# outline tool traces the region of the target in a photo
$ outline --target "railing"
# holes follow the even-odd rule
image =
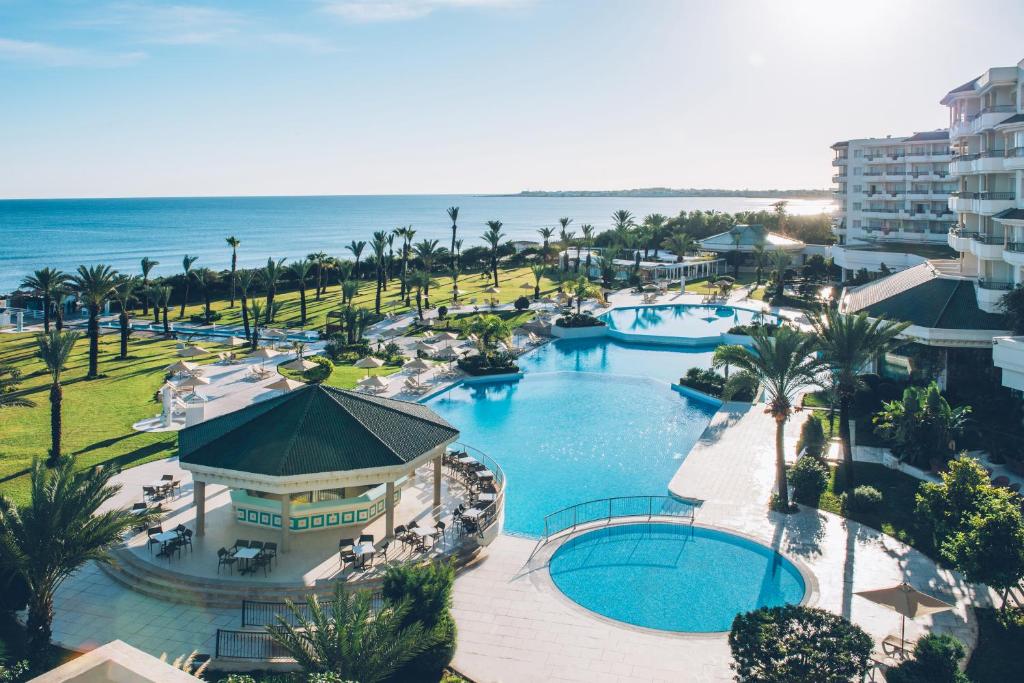
[[[994,105],[982,108],[977,113],[967,117],[967,121],[970,122],[977,119],[981,116],[988,113],[1014,113],[1016,110],[1016,106],[1011,104],[1005,105]]]
[[[1002,245],[1005,240],[1005,236],[999,236],[979,233],[971,238],[982,244],[995,245]]]
[[[979,153],[980,158],[1004,158],[1006,155],[1006,149],[997,149],[995,150],[986,150]]]
[[[494,483],[497,493],[494,500],[487,505],[478,519],[479,534],[481,534],[498,520],[498,513],[502,510],[506,483],[505,475],[499,464],[489,456],[478,449],[460,442],[455,442],[448,447],[449,451],[464,451],[486,466],[487,469],[494,473]]]
[[[979,278],[978,285],[981,289],[1001,291],[1008,291],[1014,289],[1014,284],[1011,282],[1003,282],[995,281]]]
[[[308,604],[302,600],[293,603],[298,613],[293,612],[285,601],[273,602],[243,600],[242,607],[241,624],[243,628],[250,627],[265,627],[269,625],[278,623],[278,615],[293,627],[299,626],[311,617]],[[380,610],[384,603],[383,594],[379,589],[371,592],[371,606],[374,611]],[[321,604],[330,604],[330,600],[321,600]]]
[[[1006,154],[1005,153],[1006,158],[1024,157],[1024,147],[1015,147],[1011,148],[1008,148],[1005,150]]]
[[[544,521],[544,542],[554,536],[568,530],[574,529],[583,524],[610,520],[617,518],[651,518],[660,517],[686,519],[693,523],[697,503],[684,501],[670,496],[626,496],[592,500],[571,506],[545,516]]]
[[[1024,253],[1024,242],[1010,242],[1006,244],[1005,249],[1012,252]]]
[[[964,162],[976,160],[981,157],[979,153],[973,153],[969,154],[955,155],[952,158],[952,162]]]
[[[982,192],[960,191],[954,191],[949,193],[951,197],[955,197],[963,199],[996,200],[1011,200],[1015,199],[1015,192]]]
[[[278,659],[290,658],[288,652],[279,646],[266,631],[250,631],[217,629],[214,659],[233,659],[263,661]]]

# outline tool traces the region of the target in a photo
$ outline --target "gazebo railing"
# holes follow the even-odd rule
[[[494,501],[490,501],[484,508],[479,520],[479,533],[481,534],[498,520],[499,514],[503,507],[506,482],[504,473],[498,462],[480,450],[461,442],[455,442],[448,447],[449,452],[456,451],[464,451],[486,467],[490,471],[494,473],[494,484],[497,491]]]

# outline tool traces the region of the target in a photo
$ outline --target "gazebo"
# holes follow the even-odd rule
[[[317,385],[309,385],[185,429],[179,435],[179,465],[193,474],[196,513],[195,536],[205,536],[206,484],[219,484],[229,488],[236,523],[281,530],[281,552],[287,552],[289,535],[332,528],[362,527],[384,514],[388,538],[394,534],[394,512],[404,484],[418,467],[433,461],[433,506],[441,505],[442,455],[460,432],[424,405]]]

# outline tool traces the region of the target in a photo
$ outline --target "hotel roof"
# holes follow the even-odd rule
[[[735,250],[750,251],[756,246],[761,246],[768,250],[798,250],[804,248],[805,242],[777,233],[770,232],[762,225],[757,224],[753,225],[738,224],[730,230],[710,236],[699,241],[700,246],[705,249],[718,252]]]

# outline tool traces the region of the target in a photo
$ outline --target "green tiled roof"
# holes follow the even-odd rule
[[[754,225],[738,224],[730,230],[710,236],[698,241],[702,248],[714,251],[719,250],[730,250],[735,248],[736,242],[734,235],[739,235],[739,248],[752,248],[758,244],[769,250],[781,248],[801,248],[805,245],[799,240],[776,233],[769,232],[761,225]]]
[[[179,456],[182,463],[274,476],[289,476],[403,465],[458,436],[459,431],[424,405],[357,393],[320,385],[311,385],[185,429],[179,433]]]
[[[928,264],[923,264],[847,291],[843,311],[851,313],[866,311],[871,318],[884,317],[889,320],[904,321],[920,327],[935,329],[979,330],[1006,330],[1006,325],[1001,315],[986,312],[978,308],[974,284],[971,280],[942,277]]]

